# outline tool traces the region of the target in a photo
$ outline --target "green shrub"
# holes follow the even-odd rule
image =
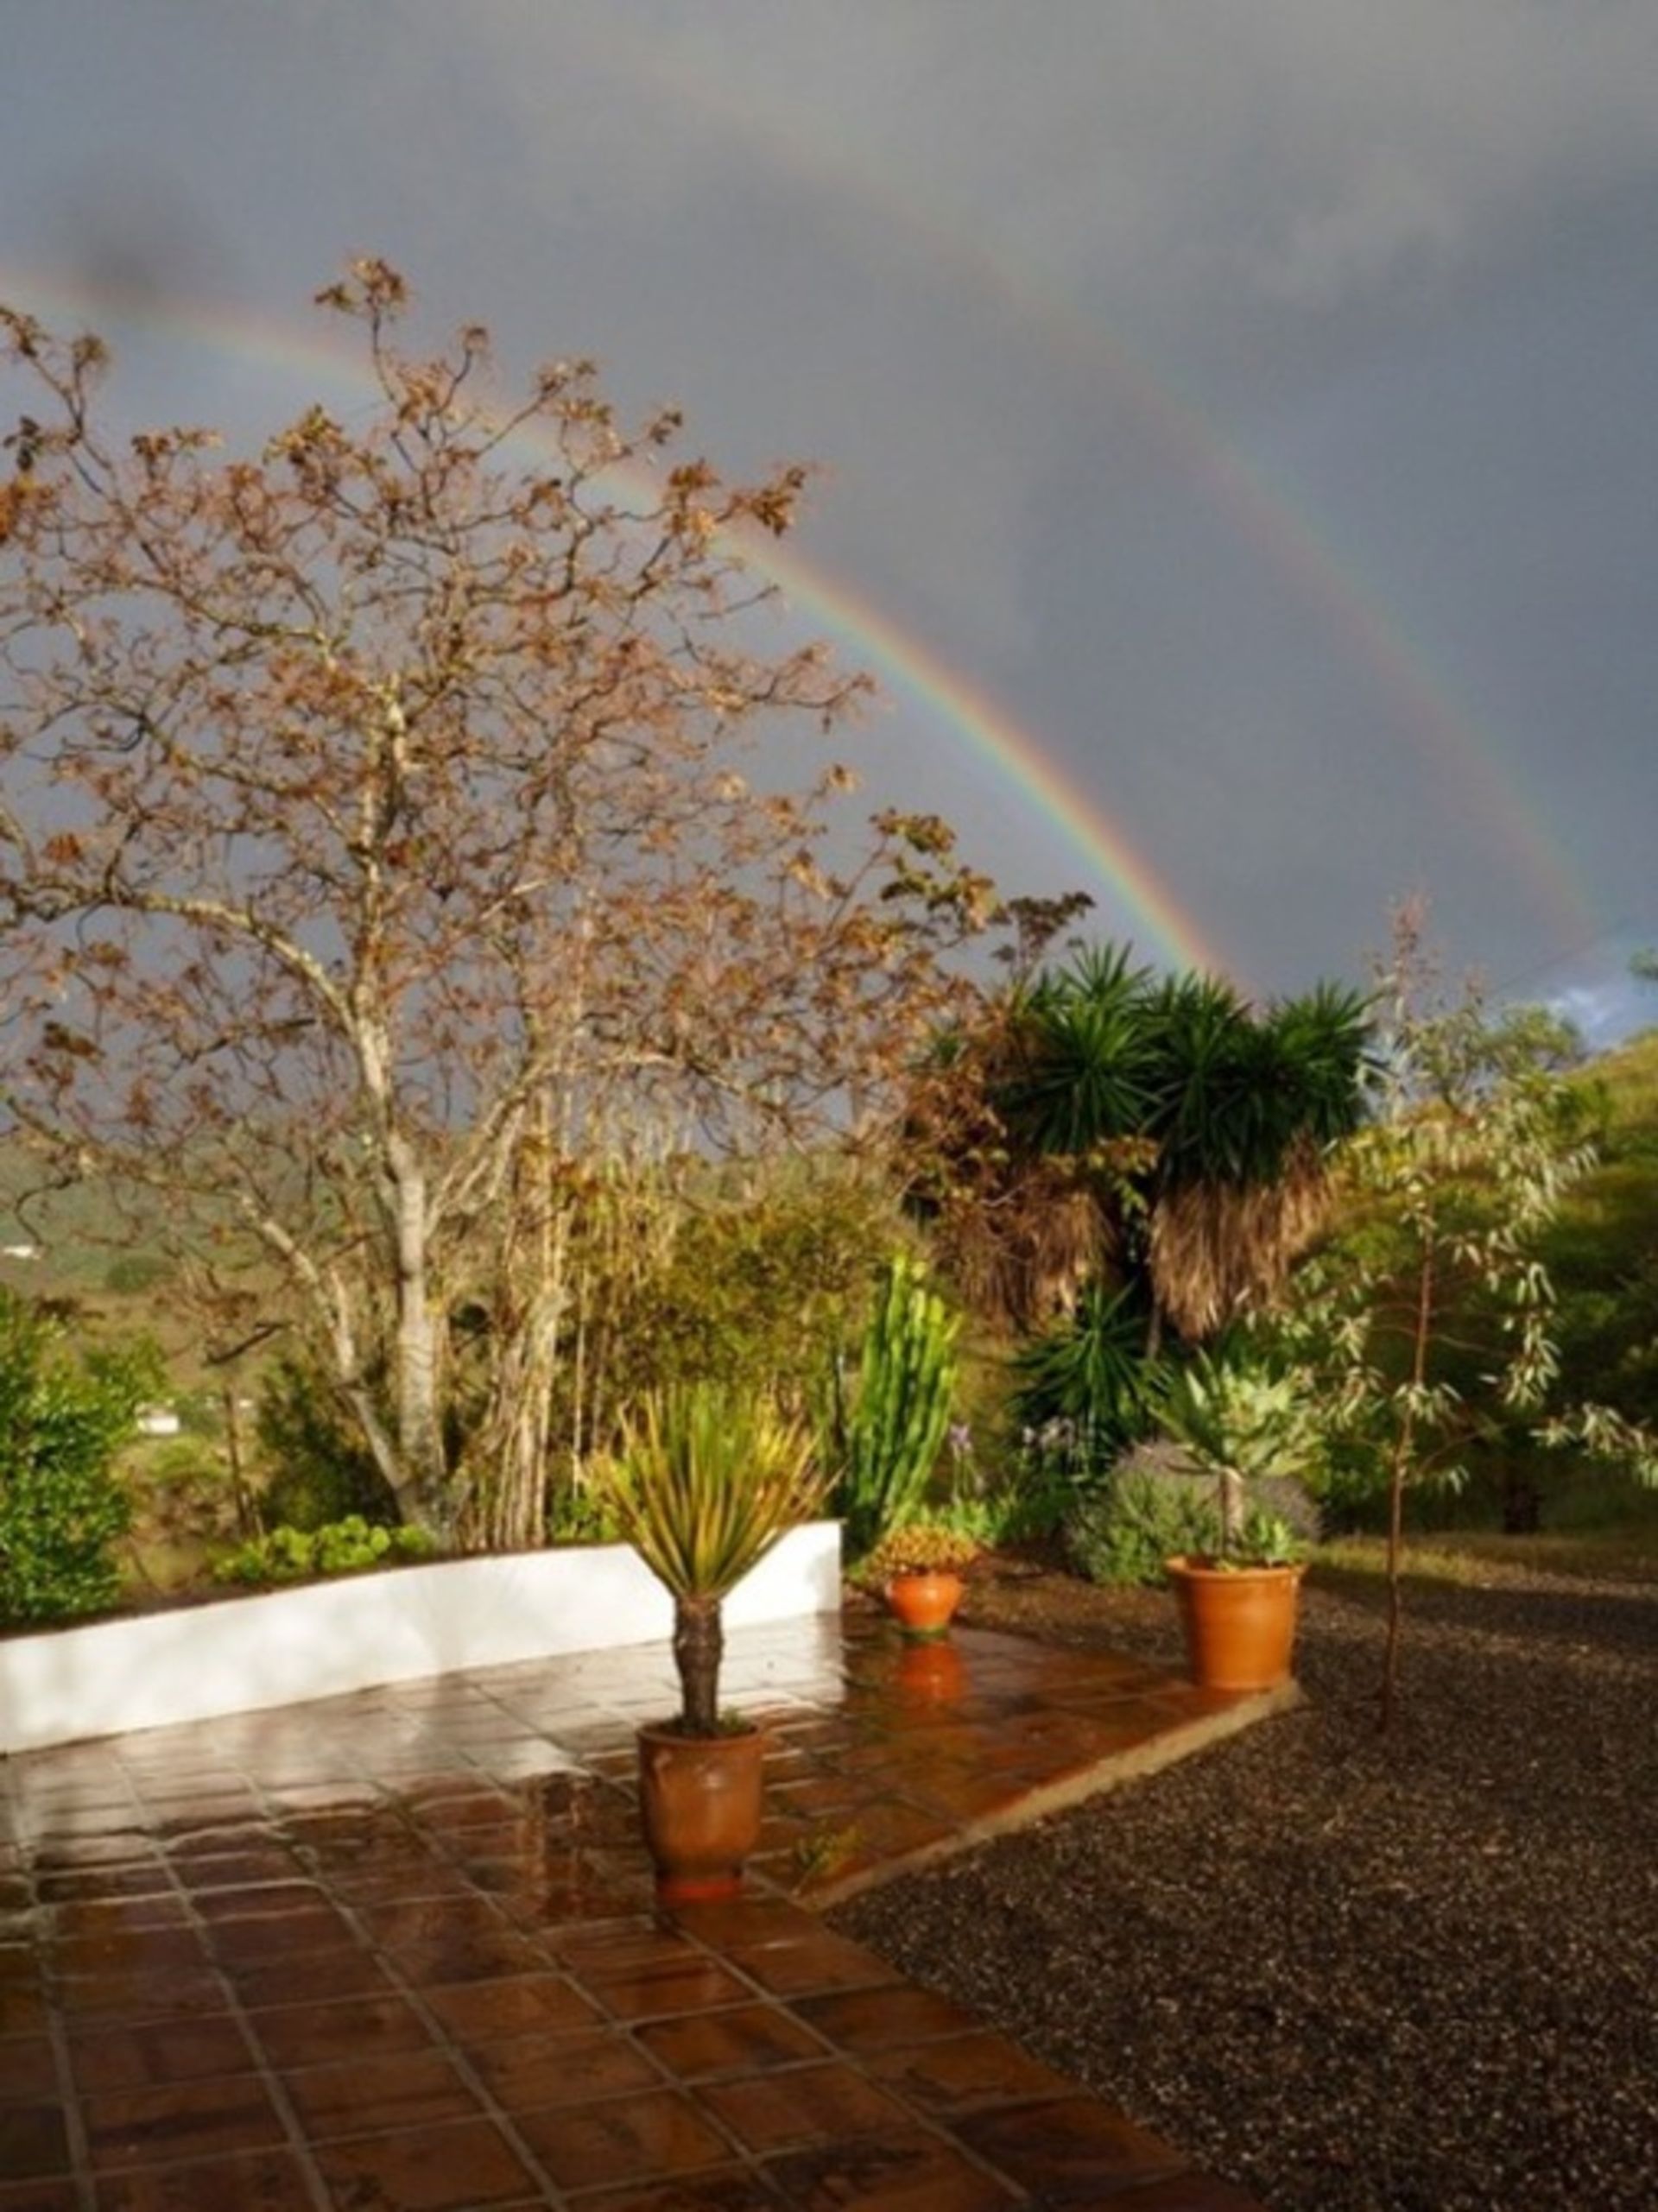
[[[1148,1356],[1145,1348],[1149,1313],[1142,1292],[1135,1286],[1114,1289],[1092,1285],[1083,1291],[1074,1313],[1022,1349],[1016,1361],[1012,1410],[1031,1444],[1047,1438],[1050,1448],[1062,1444],[1077,1472],[1084,1476],[1103,1471],[1124,1450],[1155,1431],[1156,1409],[1168,1386],[1172,1363],[1164,1356]]]
[[[1169,1557],[1183,1553],[1213,1553],[1219,1548],[1220,1519],[1212,1483],[1207,1478],[1124,1469],[1115,1474],[1079,1505],[1066,1528],[1067,1551],[1079,1571],[1094,1583],[1158,1584],[1165,1581],[1164,1563]]]
[[[322,1526],[303,1529],[283,1526],[240,1546],[215,1563],[213,1577],[218,1582],[267,1586],[362,1571],[387,1564],[429,1558],[436,1549],[431,1538],[421,1529],[372,1525],[358,1514]]]
[[[130,1502],[113,1465],[116,1453],[131,1434],[137,1407],[160,1385],[159,1356],[147,1346],[71,1354],[58,1324],[24,1300],[0,1291],[0,1627],[60,1620],[109,1608],[120,1595],[115,1547],[130,1523]]]
[[[270,1527],[313,1532],[357,1518],[371,1524],[392,1526],[398,1519],[395,1500],[358,1425],[345,1413],[329,1379],[316,1363],[303,1356],[287,1354],[274,1362],[261,1381],[255,1418],[256,1436],[271,1469],[261,1499],[261,1516]]]

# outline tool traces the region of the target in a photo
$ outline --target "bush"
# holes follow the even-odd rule
[[[289,1353],[275,1361],[262,1379],[254,1423],[259,1445],[273,1468],[261,1499],[261,1516],[274,1530],[316,1531],[358,1519],[374,1525],[393,1526],[398,1518],[396,1502],[358,1428],[342,1411],[332,1384],[316,1363]]]
[[[1213,1482],[1208,1477],[1125,1468],[1116,1472],[1078,1507],[1065,1530],[1068,1552],[1079,1571],[1094,1583],[1162,1583],[1166,1559],[1180,1553],[1213,1553],[1219,1548],[1220,1526]]]
[[[1033,1441],[1062,1438],[1077,1472],[1084,1477],[1104,1470],[1125,1450],[1155,1431],[1156,1409],[1168,1383],[1171,1363],[1163,1356],[1148,1356],[1145,1349],[1148,1317],[1142,1293],[1134,1286],[1113,1290],[1092,1285],[1084,1290],[1074,1313],[1022,1349],[1016,1361],[1013,1412]]]
[[[130,1502],[114,1467],[115,1454],[131,1434],[137,1408],[161,1382],[160,1357],[149,1347],[90,1351],[76,1357],[66,1349],[60,1326],[26,1301],[0,1291],[0,1627],[56,1621],[106,1609],[118,1599],[120,1579],[113,1549],[130,1525]]]
[[[364,1571],[385,1564],[430,1558],[436,1548],[428,1534],[416,1528],[374,1526],[358,1514],[326,1526],[307,1529],[279,1526],[217,1561],[213,1570],[215,1581],[266,1586]]]

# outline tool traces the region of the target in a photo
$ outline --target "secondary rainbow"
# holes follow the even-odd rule
[[[754,158],[862,218],[870,252],[902,256],[933,279],[941,271],[1092,392],[1103,389],[1125,408],[1135,434],[1199,488],[1210,509],[1284,585],[1320,637],[1338,642],[1357,679],[1387,707],[1389,725],[1420,758],[1426,805],[1452,804],[1482,846],[1496,845],[1566,941],[1596,934],[1605,921],[1588,887],[1566,862],[1558,836],[1526,787],[1521,768],[1505,756],[1501,732],[1473,719],[1357,562],[1337,548],[1292,487],[1274,481],[1204,413],[1134,354],[1115,331],[1079,308],[1024,244],[997,239],[993,216],[970,231],[942,204],[928,204],[924,173],[912,163],[899,190],[843,135],[813,130],[808,108],[797,104],[785,124],[763,105],[739,94],[699,57],[693,31],[640,33],[614,9],[579,32],[585,57],[678,117],[694,112],[724,146],[740,142]]]

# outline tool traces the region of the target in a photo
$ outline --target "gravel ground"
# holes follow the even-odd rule
[[[848,1905],[833,1918],[926,1984],[955,1996],[1281,2212],[1648,2212],[1658,2206],[1658,1586],[1501,1571],[1479,1587],[1423,1583],[1408,1595],[1402,1713],[1389,1740],[1374,1728],[1382,1626],[1374,1591],[1308,1587],[1297,1663],[1308,1703],[1168,1772]],[[1003,1571],[975,1589],[971,1619],[1174,1659],[1171,1607],[1161,1594],[1096,1591],[1067,1577]]]

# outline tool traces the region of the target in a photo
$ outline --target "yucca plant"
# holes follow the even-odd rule
[[[621,1447],[593,1471],[594,1488],[625,1536],[674,1598],[675,1615],[673,1649],[681,1689],[680,1733],[706,1738],[718,1734],[718,1674],[723,1651],[722,1602],[788,1529],[817,1508],[824,1485],[813,1466],[813,1438],[806,1423],[784,1413],[767,1395],[700,1382],[655,1394],[623,1419]]]

